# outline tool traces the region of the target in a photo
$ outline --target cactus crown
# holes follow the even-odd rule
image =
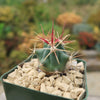
[[[45,36],[46,38],[45,34],[43,39],[43,37],[38,36],[40,40],[42,40],[44,43],[44,47],[39,49],[36,49],[35,51],[35,55],[36,53],[38,60],[39,58],[40,65],[39,63],[39,68],[43,71],[47,72],[47,73],[62,72],[65,70],[66,66],[66,64],[69,59],[68,51],[66,49],[65,51],[64,45],[67,44],[71,43],[73,41],[67,41],[66,38],[67,40],[70,35],[67,35],[63,37],[64,29],[64,27],[62,33],[59,37],[59,34],[57,38],[55,35],[54,30],[54,26],[53,24],[52,29],[51,38],[49,39],[47,38],[46,40]],[[44,32],[42,33],[44,34]]]

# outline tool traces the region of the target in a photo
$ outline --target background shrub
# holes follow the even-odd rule
[[[75,24],[73,27],[72,33],[75,34],[79,34],[79,32],[91,32],[89,33],[93,32],[93,27],[92,26],[88,24],[82,24],[84,23],[80,24]]]
[[[80,32],[78,37],[79,43],[81,47],[82,49],[82,47],[86,49],[88,49],[93,48],[96,43],[95,39],[94,39],[93,35],[87,32]]]

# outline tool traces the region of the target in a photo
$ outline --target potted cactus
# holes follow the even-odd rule
[[[18,65],[13,68],[13,69],[6,73],[1,77],[5,92],[7,100],[41,100],[39,99],[48,100],[73,100],[86,100],[87,98],[87,90],[86,71],[86,65],[84,61],[79,59],[74,59],[72,55],[69,55],[69,51],[67,50],[65,50],[64,45],[67,44],[74,42],[72,41],[65,40],[68,39],[69,35],[63,36],[64,30],[60,36],[58,35],[57,37],[55,36],[53,27],[52,26],[52,31],[50,39],[48,37],[46,40],[46,36],[42,37],[38,36],[40,40],[42,40],[44,43],[44,47],[42,48],[35,48],[32,50],[32,54],[24,61]]]

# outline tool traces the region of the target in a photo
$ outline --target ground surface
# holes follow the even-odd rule
[[[88,79],[87,83],[88,81],[88,85],[89,95],[88,100],[100,100],[100,72],[88,72],[87,75],[87,81]],[[3,89],[1,83],[0,86],[0,100],[6,100],[4,98],[4,94],[1,93],[3,93]]]
[[[91,95],[100,96],[100,72],[89,72],[87,75],[87,80],[89,93]],[[100,99],[99,98],[99,100],[100,100]]]

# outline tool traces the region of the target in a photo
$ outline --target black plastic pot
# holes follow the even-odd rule
[[[1,76],[1,80],[3,84],[4,89],[7,100],[71,100],[73,99],[69,99],[62,97],[53,95],[46,93],[41,92],[27,88],[13,84],[5,82],[5,81],[2,80],[5,79],[6,79],[9,73],[13,72],[16,68],[17,70],[17,66],[16,66],[8,72]],[[77,59],[79,60],[76,61],[80,62],[80,61],[84,63],[85,68],[84,75],[85,75],[84,82],[84,87],[86,91],[84,97],[83,97],[79,100],[87,100],[88,93],[87,86],[86,70],[86,65],[85,61]],[[25,63],[26,62],[30,61],[31,57],[30,55],[30,57],[18,65],[21,65]]]

